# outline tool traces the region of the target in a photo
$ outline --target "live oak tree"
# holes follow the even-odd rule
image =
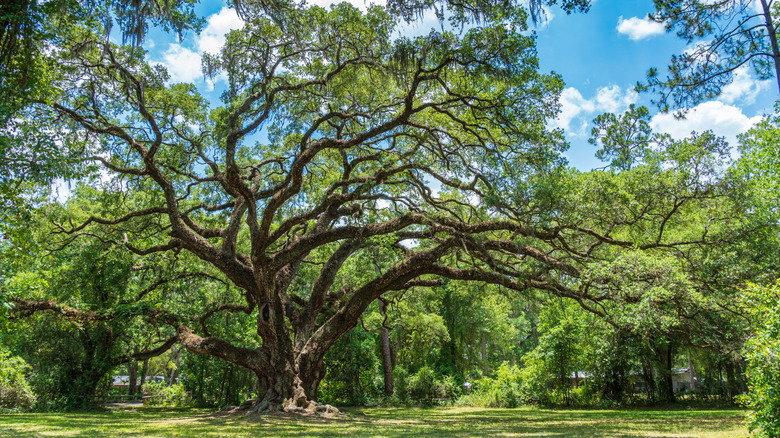
[[[637,287],[647,291],[629,300],[638,298],[654,300],[646,282],[670,281],[658,291],[685,291],[681,297],[671,299],[683,305],[676,316],[653,305],[643,310],[626,306],[630,313],[616,312],[624,318],[621,329],[641,338],[653,347],[656,365],[665,377],[661,395],[671,401],[674,396],[670,374],[675,349],[695,349],[703,355],[718,356],[729,375],[730,391],[735,392],[744,363],[738,355],[749,332],[734,303],[739,289],[747,279],[760,279],[762,260],[774,260],[765,251],[772,252],[775,245],[763,237],[768,229],[761,221],[750,218],[745,204],[735,198],[745,198],[747,191],[726,172],[729,163],[728,148],[724,140],[707,131],[679,142],[654,134],[646,126],[646,116],[632,108],[622,116],[608,114],[598,117],[592,143],[601,143],[603,147],[598,153],[602,158],[612,158],[610,178],[604,177],[604,182],[589,184],[598,188],[613,186],[620,199],[615,207],[605,209],[624,217],[610,219],[611,223],[634,223],[625,231],[637,237],[645,230],[654,229],[628,218],[645,209],[635,202],[648,194],[661,203],[677,198],[672,204],[679,215],[653,222],[663,227],[674,226],[677,243],[698,234],[702,239],[689,239],[690,244],[673,248],[620,252],[600,266],[593,264],[586,277],[603,277],[616,293],[632,296]],[[638,133],[645,138],[629,156],[627,163],[617,154],[624,145],[634,146],[630,138]],[[753,241],[763,241],[762,250],[749,244]],[[627,187],[632,196],[621,195]],[[642,315],[650,316],[651,320],[641,321]],[[632,281],[644,277],[642,281]]]
[[[657,68],[650,69],[646,84],[638,83],[637,90],[653,89],[658,91],[657,103],[662,110],[691,107],[704,100],[718,96],[726,85],[731,83],[735,72],[742,67],[750,69],[761,79],[768,79],[774,76],[780,93],[780,49],[778,45],[778,16],[780,4],[773,0],[654,0],[656,11],[650,18],[666,25],[667,30],[675,30],[679,37],[693,45],[683,53],[671,58],[668,77],[660,77]]]
[[[87,237],[122,246],[142,258],[189,253],[199,260],[201,270],[233,285],[241,294],[225,294],[216,301],[203,300],[204,288],[181,288],[180,294],[201,305],[181,306],[163,298],[142,310],[145,317],[170,327],[163,346],[176,341],[191,352],[219,357],[254,372],[260,395],[243,406],[257,411],[315,409],[319,384],[326,371],[325,352],[355,325],[369,306],[386,293],[455,280],[500,285],[503,291],[541,291],[576,300],[580,306],[618,326],[650,324],[674,315],[695,313],[698,301],[677,265],[665,266],[672,252],[708,243],[709,224],[722,222],[717,209],[696,208],[718,194],[709,154],[690,153],[691,144],[679,143],[672,153],[624,172],[579,174],[563,169],[561,132],[546,132],[544,121],[556,113],[560,78],[538,73],[533,39],[527,35],[521,10],[508,22],[492,16],[458,34],[442,31],[415,38],[396,38],[396,17],[374,6],[364,14],[344,3],[330,10],[282,5],[269,15],[262,9],[244,8],[245,28],[231,33],[222,53],[206,56],[204,66],[208,74],[226,74],[229,84],[221,107],[211,110],[190,84],[167,85],[164,68],[147,65],[139,48],[114,46],[84,25],[63,36],[49,58],[55,68],[54,92],[37,101],[32,114],[43,125],[55,126],[84,149],[83,161],[102,168],[105,192],[117,200],[111,208],[95,209],[90,218],[52,216],[53,235],[66,243]],[[229,312],[254,325],[253,337],[215,335],[210,319]],[[681,215],[703,211],[690,223]]]
[[[222,53],[209,57],[208,67],[225,70],[230,80],[224,106],[207,116],[205,104],[188,84],[164,85],[165,71],[144,64],[137,49],[109,45],[84,29],[78,30],[52,55],[62,68],[57,84],[62,92],[39,103],[40,117],[49,117],[95,150],[88,159],[112,174],[119,191],[140,194],[122,201],[127,213],[112,217],[93,217],[82,223],[59,222],[60,232],[72,236],[95,234],[116,242],[118,229],[127,248],[141,255],[186,250],[218,269],[244,293],[243,303],[226,302],[212,311],[244,312],[255,316],[257,339],[252,346],[236,345],[189,324],[185,316],[162,310],[153,315],[176,329],[175,339],[192,352],[217,356],[252,370],[258,377],[260,398],[251,402],[255,409],[312,408],[324,370],[323,356],[330,346],[354,325],[368,305],[387,291],[439,283],[434,277],[502,282],[515,289],[556,287],[544,280],[545,269],[521,272],[509,266],[501,267],[490,252],[527,252],[529,258],[547,261],[549,257],[505,240],[512,235],[537,236],[539,232],[520,223],[493,220],[472,204],[507,167],[530,173],[548,167],[562,142],[544,130],[544,119],[553,115],[560,79],[538,74],[532,38],[522,35],[522,23],[496,23],[472,28],[461,35],[435,32],[421,38],[393,40],[394,19],[380,8],[371,8],[365,15],[343,3],[332,10],[295,8],[286,11],[290,28],[264,16],[249,17],[243,30],[232,33]],[[369,250],[392,261],[385,272],[366,272],[363,278],[340,278],[340,267],[349,259]],[[155,231],[161,241],[143,245]],[[458,258],[464,259],[461,268],[451,265]],[[504,272],[492,273],[488,264]]]

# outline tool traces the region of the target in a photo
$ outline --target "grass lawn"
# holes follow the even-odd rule
[[[417,409],[411,408],[345,410],[347,414],[329,417],[219,415],[210,410],[141,407],[137,408],[118,408],[95,413],[33,414],[0,414],[0,436],[5,438],[45,436],[84,437],[174,436],[203,438],[231,436],[276,437],[483,437],[749,437],[744,422],[745,412],[741,410],[574,410],[529,408],[509,409],[453,408]]]

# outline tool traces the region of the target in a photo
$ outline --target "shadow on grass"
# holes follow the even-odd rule
[[[0,435],[7,437],[28,437],[46,435],[79,437],[172,436],[207,438],[219,436],[356,437],[472,437],[480,436],[577,437],[667,437],[698,436],[715,437],[748,436],[743,424],[744,411],[736,410],[574,410],[525,408],[515,409],[441,408],[425,409],[413,408],[346,410],[346,414],[330,417],[286,415],[220,415],[208,410],[146,407],[130,409],[117,409],[95,413],[35,414],[0,415]]]

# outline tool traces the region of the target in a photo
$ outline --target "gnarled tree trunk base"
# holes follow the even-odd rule
[[[279,413],[283,414],[322,415],[338,414],[340,411],[336,407],[307,400],[297,400],[289,399],[282,402],[273,402],[265,399],[255,398],[247,400],[237,407],[231,406],[222,409],[222,413],[235,414],[274,414]]]

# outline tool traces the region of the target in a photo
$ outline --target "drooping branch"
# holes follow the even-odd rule
[[[193,330],[183,324],[179,324],[176,328],[177,333],[176,338],[179,343],[192,353],[208,355],[222,358],[232,363],[248,368],[257,372],[262,372],[269,369],[269,360],[261,350],[238,347],[224,340],[211,336],[205,338],[195,334]]]

